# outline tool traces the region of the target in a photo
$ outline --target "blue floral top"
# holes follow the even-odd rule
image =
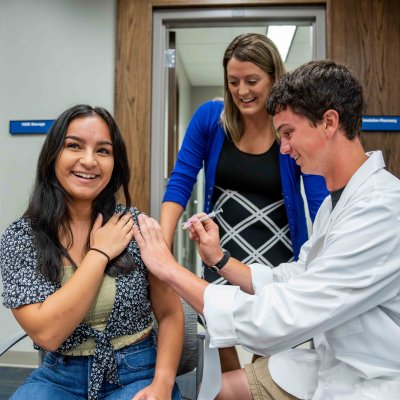
[[[60,347],[58,351],[62,352],[73,348],[91,337],[95,339],[96,344],[89,388],[89,399],[96,399],[98,391],[104,379],[111,383],[119,384],[115,357],[110,339],[119,336],[137,333],[152,325],[152,310],[148,291],[147,270],[140,256],[140,252],[135,241],[131,241],[127,249],[133,256],[137,267],[128,274],[121,274],[116,277],[116,296],[111,314],[104,331],[97,330],[83,323],[82,322]],[[14,308],[24,305],[43,302],[50,295],[60,289],[61,285],[50,281],[36,271],[37,255],[33,242],[32,228],[29,220],[21,218],[9,226],[2,237],[0,247],[0,264],[4,289],[3,298],[3,305],[9,308]],[[136,223],[139,211],[132,207],[131,211]],[[122,205],[116,205],[116,213],[123,210]],[[41,349],[35,343],[35,349]]]

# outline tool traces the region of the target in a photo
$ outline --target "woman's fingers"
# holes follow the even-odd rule
[[[103,217],[101,213],[100,212],[97,216],[93,226],[93,230],[97,230],[102,227],[103,221]]]
[[[126,238],[131,239],[133,235],[133,231],[132,230],[134,223],[132,214],[128,212],[128,213],[123,214],[119,213],[115,214],[111,219],[110,217],[110,226],[112,230],[113,229],[113,225],[117,233],[119,232]]]
[[[129,212],[124,214],[120,213],[117,213],[112,216],[107,223],[102,226],[103,220],[101,216],[97,217],[91,233],[91,244],[93,247],[97,247],[105,251],[112,258],[114,258],[122,252],[133,238],[133,226],[134,224],[132,214]]]
[[[133,217],[130,217],[126,222],[122,229],[124,229],[122,230],[128,234],[130,234],[132,231],[133,225],[134,227],[134,222]]]
[[[119,215],[118,222],[117,220],[117,225],[119,225],[121,227],[125,226],[129,221],[131,219],[132,215],[131,213],[124,213],[126,214]]]
[[[119,221],[122,214],[120,213],[116,213],[109,219],[110,220],[106,223],[116,225]]]

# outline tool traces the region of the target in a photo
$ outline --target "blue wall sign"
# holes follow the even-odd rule
[[[400,131],[400,116],[362,116],[362,131]]]
[[[10,121],[9,126],[9,134],[46,134],[50,128],[53,124],[55,120],[24,120],[22,121]]]

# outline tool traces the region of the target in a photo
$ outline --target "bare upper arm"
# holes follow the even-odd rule
[[[154,314],[157,320],[161,319],[166,316],[173,314],[179,318],[182,318],[183,322],[183,312],[181,303],[179,297],[175,291],[168,285],[160,280],[155,276],[149,272],[148,276],[149,276],[150,297]]]

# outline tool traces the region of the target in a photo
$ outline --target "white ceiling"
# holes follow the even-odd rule
[[[223,74],[222,59],[226,48],[233,38],[242,33],[249,32],[266,34],[267,30],[266,26],[258,26],[256,27],[239,27],[197,28],[183,28],[175,29],[176,37],[177,63],[182,62],[192,86],[223,86]],[[287,70],[291,70],[304,63],[312,59],[311,31],[312,27],[308,26],[298,26],[290,49],[285,64]]]

